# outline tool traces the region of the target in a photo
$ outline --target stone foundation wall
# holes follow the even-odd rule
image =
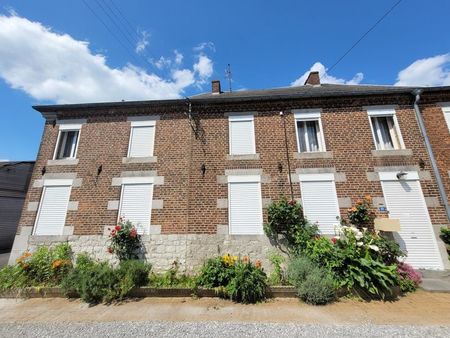
[[[266,272],[270,272],[272,267],[268,259],[269,254],[273,251],[280,251],[273,246],[265,235],[252,235],[242,236],[197,234],[177,235],[173,234],[167,235],[147,235],[142,237],[144,248],[143,257],[153,265],[153,272],[163,272],[168,270],[176,260],[179,264],[180,272],[192,273],[197,271],[204,261],[211,257],[228,253],[243,256],[248,255],[251,260],[260,259]],[[62,242],[68,242],[75,254],[86,252],[96,259],[109,261],[115,264],[116,258],[107,252],[108,242],[108,237],[99,235],[70,235],[68,236],[28,236],[26,247],[22,248],[22,252],[28,249],[32,251],[41,245],[52,246]]]

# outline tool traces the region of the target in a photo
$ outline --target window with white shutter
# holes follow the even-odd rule
[[[121,217],[125,220],[129,220],[137,229],[139,234],[148,234],[150,229],[152,202],[153,184],[149,183],[124,183],[122,187],[121,197],[119,211],[119,217]]]
[[[34,235],[62,235],[65,223],[71,190],[72,180],[58,180],[48,180],[44,181],[44,186],[34,229]]]
[[[85,120],[76,120],[70,119],[68,120],[58,120],[57,123],[59,127],[59,131],[58,136],[56,147],[54,153],[53,159],[57,160],[60,159],[75,159],[76,157],[78,147],[81,128]]]
[[[128,157],[149,157],[153,156],[154,145],[155,131],[155,121],[154,120],[150,121],[133,121],[131,124],[131,129],[130,140],[129,144]]]
[[[311,223],[318,223],[319,229],[323,234],[335,234],[335,225],[339,222],[337,218],[340,214],[337,196],[334,179],[334,174],[330,173],[323,174],[299,174],[303,210],[306,217]]]
[[[228,176],[229,218],[229,228],[230,234],[239,235],[263,234],[263,227],[262,204],[260,178],[259,176]]]
[[[368,111],[372,133],[375,144],[377,150],[386,150],[403,149],[404,146],[395,112],[395,110],[391,108],[369,108]]]
[[[256,154],[255,142],[254,121],[254,115],[235,115],[229,117],[229,147],[230,155],[239,155]]]
[[[448,106],[446,106],[442,107],[442,108],[444,115],[449,131],[450,131],[450,105]]]

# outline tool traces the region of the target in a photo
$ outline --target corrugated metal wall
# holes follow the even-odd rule
[[[33,170],[34,162],[0,162],[0,252],[6,252],[11,249],[21,213],[32,170]]]

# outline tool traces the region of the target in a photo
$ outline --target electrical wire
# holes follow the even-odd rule
[[[328,73],[344,59],[361,41],[374,29],[377,25],[383,21],[385,17],[387,17],[402,1],[403,0],[399,0],[390,8],[361,36],[344,54],[330,67],[327,70]],[[319,77],[322,78],[323,74]]]

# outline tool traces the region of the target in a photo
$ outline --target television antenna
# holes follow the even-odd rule
[[[227,78],[229,87],[229,92],[232,92],[232,88],[231,84],[232,80],[232,75],[231,66],[232,65],[228,64],[226,69],[225,72],[225,77]]]

